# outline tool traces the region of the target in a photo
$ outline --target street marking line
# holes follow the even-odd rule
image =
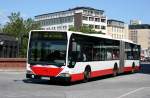
[[[121,98],[127,96],[136,92],[144,89],[148,87],[142,87],[140,88],[139,88],[129,92],[122,95],[116,98]]]

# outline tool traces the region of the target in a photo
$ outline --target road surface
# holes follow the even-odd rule
[[[61,83],[50,83],[49,80],[33,80],[35,81],[27,80],[25,78],[25,72],[0,72],[0,98],[150,98],[150,64],[143,64],[142,66],[142,70],[138,73],[130,74],[126,74],[120,75],[116,77],[107,76],[93,79],[90,82],[86,83],[79,82],[68,86],[60,84]]]

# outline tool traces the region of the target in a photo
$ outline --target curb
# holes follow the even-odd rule
[[[0,69],[0,72],[25,72],[27,70],[23,69]]]

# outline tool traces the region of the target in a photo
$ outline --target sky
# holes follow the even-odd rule
[[[34,16],[42,14],[49,13],[53,12],[66,10],[70,8],[85,6],[86,7],[90,7],[102,10],[106,11],[105,12],[104,14],[109,18],[107,19],[114,19],[118,20],[123,21],[128,24],[131,19],[136,19],[141,20],[143,24],[150,24],[150,0],[0,0],[0,24],[4,25],[8,20],[7,16],[9,16],[11,12],[20,12],[22,17],[26,19],[29,18],[33,18],[34,20]]]

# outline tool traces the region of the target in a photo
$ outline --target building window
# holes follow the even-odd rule
[[[56,30],[56,27],[54,27],[54,30]]]
[[[106,26],[101,26],[101,29],[105,30],[106,28]]]
[[[100,14],[97,10],[95,13],[96,16],[99,16]]]
[[[112,27],[112,31],[115,32],[116,32],[116,28],[114,27]]]
[[[119,32],[119,28],[116,28],[117,32]]]
[[[73,22],[73,16],[69,16],[68,18],[68,22]]]
[[[88,20],[88,17],[84,16],[83,17],[82,16],[83,20]]]
[[[83,14],[87,14],[87,10],[83,10]]]
[[[106,19],[100,19],[102,20],[100,21],[105,23],[106,21]]]
[[[100,22],[100,18],[95,18],[96,23],[97,22]]]
[[[117,32],[117,28],[115,26],[115,32]]]
[[[67,26],[63,26],[63,30],[66,30],[67,28]]]
[[[94,21],[94,18],[93,17],[89,17],[89,21]]]
[[[100,25],[95,25],[95,29],[100,29]]]
[[[114,32],[114,28],[112,26],[112,32]]]
[[[92,15],[93,13],[93,11],[88,11],[88,15]]]
[[[93,29],[94,27],[94,25],[88,25],[90,26],[88,27]]]

